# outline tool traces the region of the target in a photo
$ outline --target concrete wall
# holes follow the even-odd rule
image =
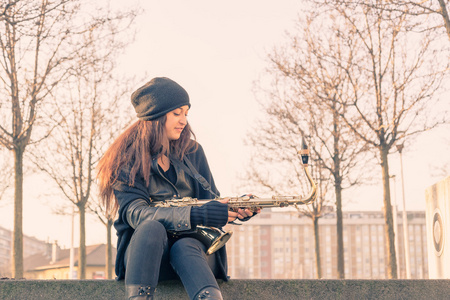
[[[427,188],[425,192],[426,204],[426,216],[427,234],[429,279],[450,279],[450,176],[449,176]]]
[[[232,281],[219,283],[225,300],[251,300],[256,299],[260,300],[319,299],[347,300],[376,299],[406,299],[410,300],[421,299],[431,300],[438,299],[450,299],[450,280],[230,280]],[[5,300],[50,300],[54,299],[77,300],[107,300],[124,299],[124,283],[111,280],[41,280],[0,280],[0,299]],[[181,283],[177,281],[170,281],[158,284],[156,299],[176,300],[189,299]]]

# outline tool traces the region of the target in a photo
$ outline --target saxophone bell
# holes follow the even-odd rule
[[[197,226],[197,230],[198,234],[197,238],[202,242],[208,247],[206,254],[210,255],[211,254],[222,248],[231,237],[233,233],[231,230],[226,232],[219,228],[202,226]]]
[[[215,252],[224,246],[231,237],[233,233],[231,230],[226,232],[221,229],[214,227],[210,227],[198,225],[193,231],[189,232],[181,232],[179,233],[170,231],[170,233],[174,238],[178,238],[191,237],[196,239],[202,242],[207,248],[206,254],[209,255]]]

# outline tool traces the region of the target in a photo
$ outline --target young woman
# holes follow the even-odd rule
[[[219,228],[236,219],[247,220],[254,214],[249,210],[240,208],[238,212],[229,211],[227,204],[228,200],[211,201],[199,207],[155,207],[156,202],[173,198],[192,197],[199,199],[213,199],[219,193],[216,187],[201,145],[197,143],[187,120],[187,116],[191,105],[188,94],[180,85],[168,78],[159,77],[152,80],[131,94],[131,100],[139,119],[117,138],[105,153],[98,166],[98,175],[101,197],[107,209],[118,213],[118,217],[114,224],[118,234],[117,255],[115,267],[118,280],[125,279],[127,299],[152,299],[158,281],[180,278],[188,294],[191,299],[222,299],[216,278],[228,280],[226,250],[224,246],[210,256],[205,254],[206,246],[196,239],[188,237],[176,238],[171,233],[179,233],[192,230],[199,225],[217,227]],[[206,186],[199,183],[198,174],[206,180]]]

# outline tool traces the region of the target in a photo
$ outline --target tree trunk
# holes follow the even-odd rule
[[[107,236],[106,255],[105,263],[106,267],[106,271],[107,279],[112,279],[112,272],[113,268],[112,257],[112,250],[111,233],[111,229],[113,224],[113,220],[108,219],[106,224],[107,232]]]
[[[438,0],[439,3],[441,8],[442,16],[444,20],[444,26],[446,29],[447,34],[450,40],[450,18],[447,9],[446,5],[445,0]]]
[[[316,273],[317,279],[321,279],[322,277],[321,263],[320,252],[319,230],[319,223],[318,225],[319,218],[313,217],[313,226],[314,234],[315,248],[316,268]]]
[[[334,175],[335,182],[334,183],[335,188],[336,206],[336,212],[337,218],[336,222],[337,234],[337,259],[338,279],[345,279],[344,249],[343,240],[343,227],[342,204],[342,187],[341,166],[339,141],[340,137],[339,126],[339,118],[338,114],[337,103],[333,101],[333,137],[334,151],[333,155]]]
[[[336,209],[337,219],[336,223],[337,227],[337,261],[338,275],[338,279],[345,279],[345,271],[344,256],[343,233],[343,225],[342,202],[342,192],[341,181],[335,183]]]
[[[19,147],[14,147],[14,152],[15,182],[14,205],[14,224],[12,244],[13,253],[12,258],[12,277],[18,279],[23,278],[23,154],[24,150]]]
[[[81,279],[86,279],[86,247],[85,216],[85,206],[81,203],[77,205],[79,210],[80,222],[80,241],[79,250],[78,257],[79,255],[78,264],[78,269],[79,273],[78,278]]]
[[[395,247],[395,236],[393,224],[393,218],[391,201],[390,196],[389,167],[388,169],[388,149],[382,145],[380,148],[382,173],[383,193],[384,206],[385,222],[385,234],[387,245],[387,256],[388,278],[391,279],[397,279],[397,267]]]

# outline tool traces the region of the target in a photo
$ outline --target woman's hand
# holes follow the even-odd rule
[[[236,220],[237,219],[243,220],[247,218],[247,220],[254,215],[254,212],[247,208],[243,209],[239,208],[237,212],[230,210],[228,212],[228,222],[232,222]],[[226,204],[228,203],[230,199],[229,198],[225,198],[217,201]],[[256,213],[260,213],[261,209],[259,207],[256,212]]]

